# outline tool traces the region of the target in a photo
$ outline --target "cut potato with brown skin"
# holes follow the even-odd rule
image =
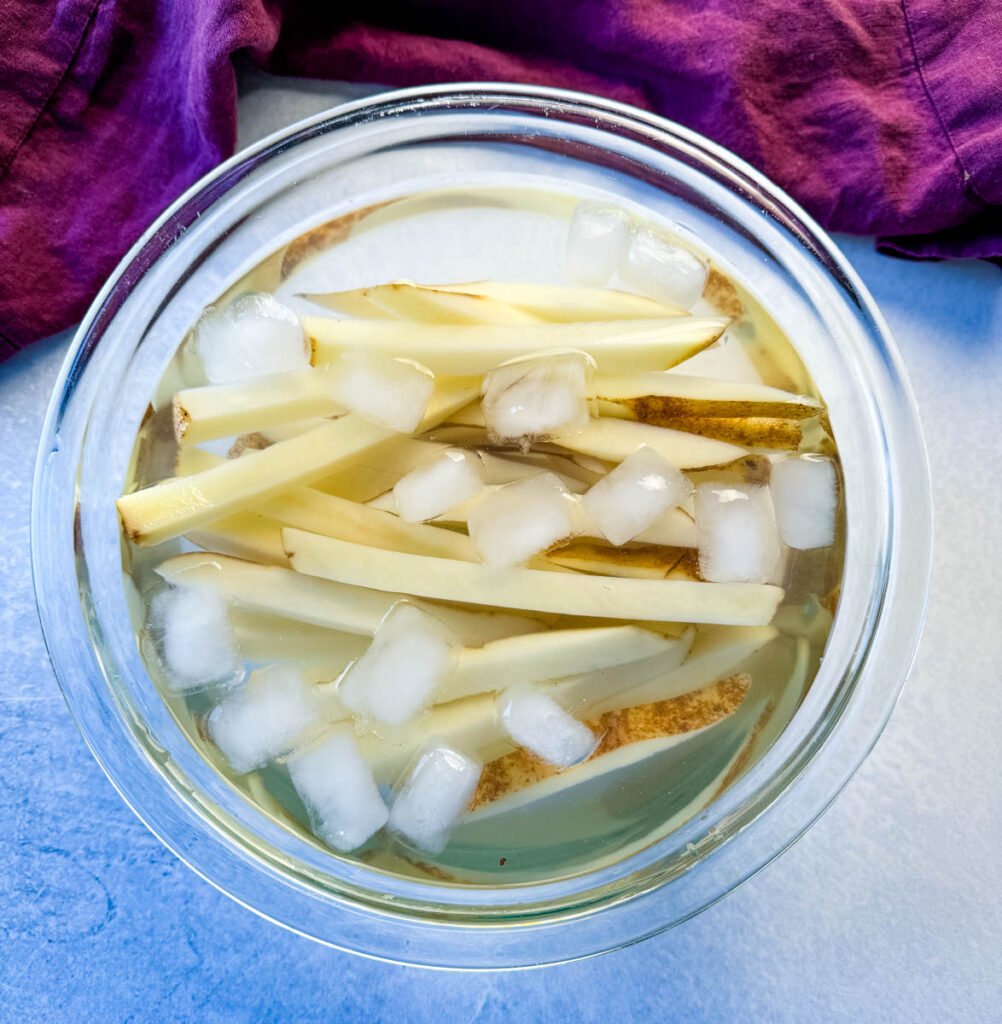
[[[551,549],[544,558],[555,563],[578,571],[601,575],[641,579],[664,579],[681,560],[687,549],[683,548],[634,543],[617,547],[603,542],[580,538]]]
[[[393,355],[402,351],[437,374],[461,376],[486,374],[503,363],[534,354],[571,350],[586,353],[603,369],[610,371],[632,369],[668,369],[712,344],[725,330],[728,322],[720,318],[682,317],[642,321],[614,321],[572,324],[478,325],[437,325],[379,321],[351,321],[306,316],[302,322],[313,346],[313,365],[320,367],[330,364],[345,350],[360,347]]]
[[[507,303],[481,294],[460,292],[419,285],[407,280],[335,293],[307,293],[301,297],[331,310],[363,319],[395,319],[421,323],[444,324],[514,324],[539,322],[540,318]]]
[[[582,429],[554,439],[554,443],[568,450],[612,462],[621,462],[643,445],[649,447],[681,470],[726,464],[745,455],[745,449],[729,443],[671,429],[618,419],[599,418],[593,420]]]
[[[800,420],[761,417],[721,418],[704,417],[682,417],[660,424],[673,429],[750,448],[797,451],[803,442],[803,429]]]
[[[523,748],[504,755],[486,764],[471,806],[473,812],[486,805],[497,804],[497,811],[502,809],[500,801],[530,787],[539,786],[549,780],[560,780],[559,787],[575,785],[575,776],[589,771],[592,765],[614,752],[632,744],[690,733],[712,725],[733,713],[741,705],[751,685],[751,676],[738,673],[698,691],[669,700],[612,711],[587,722],[590,729],[602,738],[594,753],[581,764],[561,772]]]
[[[823,407],[812,398],[787,392],[761,384],[687,375],[682,373],[641,372],[626,374],[596,374],[594,385],[595,397],[600,400],[620,404],[640,421],[658,423],[675,418],[696,417],[768,417],[790,419],[803,419],[818,415]]]

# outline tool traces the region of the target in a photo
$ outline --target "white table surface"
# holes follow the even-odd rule
[[[37,625],[28,566],[28,509],[34,445],[68,335],[48,340],[0,367],[0,530],[5,541],[0,556],[0,1021],[564,1021],[865,1022],[986,1024],[1002,1020],[1002,515],[998,411],[1002,408],[1002,271],[986,264],[911,264],[876,255],[870,239],[838,239],[886,315],[908,365],[925,424],[934,481],[937,545],[929,622],[914,671],[884,736],[837,803],[795,847],[728,898],[684,926],[632,949],[576,965],[519,975],[461,975],[424,972],[369,962],[295,938],[238,907],[180,865],[135,821],[91,760],[58,693]],[[361,91],[334,83],[280,82],[245,75],[240,113],[240,145]]]

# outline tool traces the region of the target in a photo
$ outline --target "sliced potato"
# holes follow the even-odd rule
[[[188,388],[177,392],[173,402],[175,435],[179,444],[196,445],[208,440],[240,434],[284,423],[316,417],[324,418],[344,412],[331,398],[326,372],[307,370],[302,372],[281,374],[237,383]]]
[[[673,649],[680,650],[680,661],[689,645],[658,633],[633,626],[615,626],[579,629],[564,629],[498,640],[479,648],[466,648],[459,655],[452,675],[436,694],[436,702],[443,702],[509,686],[514,682],[537,682],[597,671],[663,654]]]
[[[580,324],[466,325],[437,325],[374,321],[353,321],[306,317],[303,325],[313,343],[313,364],[321,367],[332,362],[344,349],[364,347],[414,359],[437,373],[460,376],[484,374],[507,361],[541,352],[559,350],[574,350],[589,353],[604,370],[663,369],[676,365],[713,343],[727,327],[726,319],[682,317],[642,321],[612,321]]]
[[[471,806],[470,822],[512,810],[587,782],[598,774],[614,770],[680,743],[733,714],[747,695],[751,681],[750,675],[740,674],[723,679],[703,689],[671,699],[608,712],[587,723],[602,738],[594,753],[582,764],[560,771],[547,764],[523,748],[509,753],[486,764]]]
[[[418,596],[483,605],[571,615],[643,620],[744,625],[763,625],[769,623],[784,592],[772,585],[695,583],[687,581],[656,581],[542,572],[531,569],[500,569],[474,564],[380,550],[288,528],[282,533],[286,551],[294,568],[299,572],[361,587],[386,589],[391,586]]]
[[[333,679],[368,648],[369,640],[366,636],[329,629],[273,614],[235,606],[229,612],[242,657],[251,663],[292,662],[301,666],[309,681],[325,681]]]
[[[796,451],[801,447],[805,436],[801,420],[765,417],[717,418],[713,417],[679,417],[658,425],[668,426],[672,429],[715,439],[750,448]]]
[[[705,687],[716,680],[740,670],[744,662],[776,638],[777,630],[770,626],[744,627],[725,627],[703,626],[698,628],[688,658],[678,668],[638,682],[609,695],[594,692],[594,688],[578,684],[575,690],[567,686],[560,702],[570,708],[569,702],[578,698],[591,716],[598,716],[610,710],[669,699]]]
[[[597,374],[594,383],[595,396],[599,399],[624,405],[638,421],[669,425],[672,419],[694,417],[765,417],[791,419],[801,419],[819,415],[821,404],[809,396],[797,395],[761,384],[687,375],[680,373],[641,372],[625,374]]]
[[[313,487],[295,487],[257,507],[254,512],[238,514],[189,534],[189,539],[208,550],[272,564],[288,565],[281,540],[281,526],[292,526],[312,532],[371,546],[420,554],[478,562],[479,556],[467,536],[447,529],[402,521],[395,514],[329,494]],[[179,452],[178,473],[186,475],[220,464],[226,461],[198,448]]]
[[[272,565],[288,566],[288,560],[283,548],[281,531],[284,524],[254,512],[240,512],[208,524],[185,535],[188,540],[206,550]]]
[[[620,462],[642,446],[650,447],[680,469],[700,468],[728,463],[745,455],[746,450],[735,445],[697,435],[636,422],[602,417],[592,421],[580,431],[553,439],[555,443],[566,449],[612,462]]]
[[[370,425],[354,416],[345,416],[300,435],[186,477],[175,477],[120,497],[117,506],[127,537],[142,545],[156,544],[264,501],[295,485],[308,483],[327,474],[339,464],[394,437],[392,433]]]
[[[513,750],[515,745],[505,732],[496,710],[496,693],[487,692],[434,706],[424,717],[410,724],[406,729],[362,736],[358,741],[379,783],[392,783],[430,741],[445,742],[459,749],[474,752],[486,763]],[[592,672],[557,682],[542,684],[548,693],[579,716],[586,714],[591,702],[637,686],[640,682],[663,676],[685,659],[692,643],[693,631],[689,629],[665,652],[643,660]]]
[[[302,297],[334,311],[363,319],[397,319],[420,323],[443,324],[513,324],[538,322],[540,318],[507,303],[476,293],[465,293],[419,285],[408,281],[397,282],[341,292],[304,294]]]
[[[345,462],[335,472],[312,484],[316,489],[360,503],[366,502],[390,490],[403,475],[435,459],[448,445],[428,440],[397,435],[394,440],[372,452],[363,451]]]
[[[278,567],[261,565],[213,553],[194,552],[167,559],[156,568],[157,573],[170,583],[215,587],[242,607],[344,632],[370,636],[395,602],[411,599],[399,593],[365,589],[333,583]],[[468,611],[421,601],[414,602],[454,630],[466,644],[475,645],[506,637],[542,631],[543,624],[530,618],[489,611]]]
[[[664,579],[683,557],[686,548],[634,543],[618,547],[585,538],[578,538],[548,551],[544,557],[548,560],[574,570],[593,574],[640,579]]]
[[[479,557],[468,536],[443,528],[417,523],[406,523],[396,515],[302,486],[264,504],[259,511],[284,524],[328,536],[389,550],[468,561],[479,561]]]
[[[534,315],[545,321],[566,323],[611,320],[652,319],[686,315],[685,311],[630,292],[603,288],[491,281],[479,281],[467,283],[428,286],[435,290],[489,298],[512,306]]]

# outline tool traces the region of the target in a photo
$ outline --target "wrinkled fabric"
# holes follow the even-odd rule
[[[113,267],[154,218],[187,187],[234,150],[236,121],[235,58],[243,54],[273,73],[402,85],[478,80],[554,85],[596,93],[652,110],[702,132],[745,158],[793,195],[828,229],[878,235],[882,250],[918,258],[1002,258],[1002,2],[998,0],[574,0],[509,0],[505,3],[451,0],[323,4],[308,0],[0,0],[0,358],[79,319]]]

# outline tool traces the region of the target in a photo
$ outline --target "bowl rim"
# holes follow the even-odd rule
[[[45,639],[61,690],[94,757],[131,809],[181,860],[216,887],[264,917],[333,946],[381,959],[470,969],[533,966],[579,958],[640,941],[701,911],[766,865],[800,837],[834,799],[873,746],[892,710],[916,651],[927,602],[932,540],[929,468],[916,409],[899,356],[884,323],[862,283],[828,236],[798,205],[762,175],[722,147],[677,124],[617,102],[565,90],[493,83],[461,83],[390,91],[340,105],[273,133],[220,165],[188,189],[149,228],[124,257],[92,304],[73,340],[56,383],[40,439],[32,499],[32,564],[37,603]],[[219,860],[205,853],[205,844],[218,841],[211,829],[193,846],[178,840],[128,792],[107,757],[106,738],[94,736],[110,712],[89,707],[67,664],[65,618],[46,596],[52,569],[51,530],[45,498],[52,483],[53,453],[59,450],[60,427],[100,330],[110,322],[108,299],[138,271],[141,276],[150,245],[175,228],[180,213],[210,187],[261,155],[294,144],[312,130],[352,115],[399,109],[405,117],[423,105],[452,103],[456,109],[479,110],[507,101],[555,105],[608,122],[613,118],[658,131],[669,145],[682,143],[730,168],[803,226],[810,239],[838,270],[843,288],[850,290],[868,319],[897,392],[897,432],[910,442],[909,557],[903,567],[897,551],[899,576],[905,569],[909,586],[896,579],[894,638],[898,668],[894,685],[885,686],[849,756],[832,757],[832,744],[815,751],[805,762],[805,770],[826,758],[828,777],[805,812],[746,867],[728,872],[729,881],[697,896],[690,911],[665,922],[650,907],[665,881],[632,892],[627,900],[603,902],[601,916],[587,906],[570,907],[564,914],[521,923],[522,934],[535,930],[535,938],[515,952],[496,936],[483,943],[472,935],[490,935],[509,923],[421,921],[421,927],[462,934],[477,949],[475,961],[453,963],[447,952],[454,938],[442,941],[431,956],[415,956],[404,943],[384,941],[365,947],[366,939],[337,941],[329,934],[321,935],[255,903],[243,874],[239,885],[227,884]],[[610,941],[590,939],[577,952],[554,940],[556,929],[566,924],[590,922],[615,911],[623,923]],[[352,920],[345,931],[353,934],[372,920],[374,908],[327,900],[325,909]],[[694,857],[694,863],[720,862],[729,845],[723,843]],[[804,776],[800,772],[752,820],[757,821]],[[400,916],[376,914],[383,933],[400,924]],[[736,834],[728,838],[732,862]],[[286,894],[304,895],[294,885]],[[881,623],[889,608],[879,609]],[[843,724],[840,714],[832,726]]]

